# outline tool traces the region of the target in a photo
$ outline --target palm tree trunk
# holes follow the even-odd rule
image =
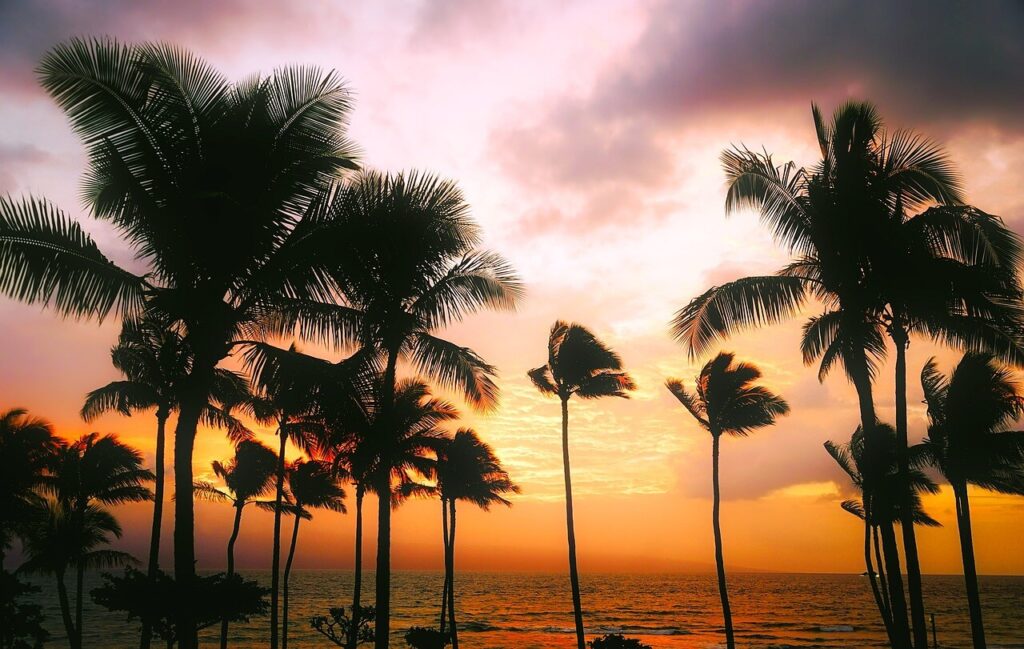
[[[966,484],[962,483],[954,486],[954,494],[956,501],[957,524],[959,532],[966,590],[967,594],[973,644],[974,649],[986,649],[986,643],[974,553],[972,527],[968,494]]]
[[[194,612],[192,606],[192,592],[194,587],[195,573],[193,478],[192,458],[196,431],[202,408],[208,397],[200,388],[193,386],[182,398],[174,436],[174,574],[177,587],[177,598],[174,615],[179,649],[198,649],[198,636]]]
[[[148,560],[147,575],[151,582],[155,582],[156,577],[159,566],[159,554],[165,484],[165,453],[167,410],[162,407],[157,410],[157,426],[155,462],[154,500],[150,547]],[[140,649],[150,649],[152,636],[152,625],[148,618],[143,621],[140,639]]]
[[[76,567],[76,588],[75,611],[75,632],[78,646],[82,646],[82,632],[83,612],[84,590],[84,574],[85,570],[84,563],[81,559]]]
[[[449,569],[449,537],[448,508],[446,499],[441,497],[444,568],[444,579],[441,602],[441,608],[439,626],[440,633],[444,634],[446,629],[447,613],[448,595],[450,574]]]
[[[289,551],[284,570],[283,583],[282,619],[281,636],[281,645],[282,649],[287,649],[288,631],[289,580],[296,548],[299,525],[302,516],[296,511]]]
[[[883,529],[882,541],[886,564],[886,571],[889,575],[888,579],[890,610],[894,636],[893,649],[909,649],[911,645],[899,558],[899,552],[895,535],[885,534]],[[847,372],[857,392],[861,427],[864,432],[866,447],[865,452],[868,457],[874,456],[873,450],[878,445],[878,435],[876,431],[877,418],[874,407],[870,374],[865,357],[861,354],[852,354],[843,360],[847,366]],[[872,476],[865,474],[863,487],[866,498],[870,498],[873,489]]]
[[[69,598],[66,585],[64,580],[65,574],[63,570],[59,570],[56,574],[59,604],[62,618],[69,643],[70,649],[81,649],[81,644],[80,637],[77,635],[75,625],[71,615]]]
[[[347,649],[356,649],[357,636],[359,625],[361,598],[362,564],[362,547],[363,525],[362,513],[363,497],[365,491],[361,482],[356,485],[356,515],[354,571],[354,578],[352,611],[347,638]]]
[[[719,471],[720,433],[713,433],[713,525],[718,583],[723,613],[727,649],[735,649],[735,643],[730,604],[729,603],[724,562],[720,521],[720,488]]]
[[[897,542],[894,527],[892,523],[887,522],[880,525],[882,540],[883,554],[890,596],[890,609],[893,620],[894,634],[899,641],[896,647],[910,647],[910,635],[905,614],[906,608],[906,603],[900,570],[900,561]],[[903,616],[899,614],[902,610]]]
[[[578,571],[577,567],[571,480],[568,429],[568,397],[561,399],[562,417],[562,440],[563,462],[566,502],[567,535],[570,577],[577,644],[577,649],[585,649],[585,636],[582,613]]]
[[[865,511],[864,552],[865,565],[873,596],[882,619],[891,644],[892,639],[891,624],[891,619],[886,605],[880,590],[872,559],[871,548],[871,527],[867,511]]]
[[[923,598],[922,583],[913,516],[913,493],[908,489],[901,489],[901,527],[907,575],[907,585],[910,602],[911,617],[914,645],[916,649],[928,649],[928,639]],[[895,396],[896,416],[896,451],[898,471],[903,485],[909,484],[908,420],[907,403],[907,372],[906,349],[909,341],[901,320],[897,315],[890,329],[890,335],[896,348],[895,377],[896,392]]]
[[[887,619],[890,629],[892,624],[891,611],[891,604],[889,598],[888,584],[881,554],[881,545],[879,537],[879,529],[877,525],[873,525],[872,528],[874,551],[883,598],[884,603],[888,612],[888,617]],[[890,642],[892,645],[892,640],[890,637]]]
[[[455,610],[454,587],[454,553],[456,526],[456,502],[454,498],[449,500],[450,514],[450,537],[447,544],[447,556],[446,560],[448,611],[451,633],[452,649],[459,649]]]
[[[236,510],[235,513],[232,532],[227,545],[227,576],[230,577],[234,575],[234,548],[239,534],[241,518],[244,507],[244,502],[236,502],[234,505]],[[229,622],[226,618],[221,622],[220,649],[227,649],[228,643],[228,636]]]
[[[390,568],[391,498],[390,467],[385,464],[380,469],[381,475],[377,476],[378,510],[375,605],[376,616],[375,649],[388,649],[390,637]],[[385,427],[383,433],[389,436],[393,435],[392,413],[394,405],[398,349],[393,347],[388,354],[388,359],[383,379],[383,388],[380,423]]]
[[[271,649],[277,649],[279,640],[279,616],[280,563],[281,510],[284,490],[285,462],[287,435],[284,425],[284,418],[281,419],[278,431],[280,442],[276,481],[274,517],[273,538],[271,588],[271,620],[270,627],[271,631],[270,644]]]

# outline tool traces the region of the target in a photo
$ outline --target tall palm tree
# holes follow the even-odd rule
[[[278,310],[273,329],[286,330],[295,326],[303,337],[342,347],[359,347],[384,369],[377,421],[382,428],[394,427],[398,363],[403,360],[442,387],[459,391],[471,406],[484,411],[496,407],[498,390],[493,380],[495,369],[471,350],[438,337],[436,332],[482,309],[514,309],[523,289],[510,265],[497,254],[479,249],[480,233],[461,191],[453,182],[422,173],[382,174],[368,171],[337,191],[324,209],[330,221],[339,223],[344,235],[338,239],[336,255],[344,264],[334,278],[345,298],[343,306],[326,306],[305,300],[292,300],[289,309]],[[376,649],[386,649],[390,639],[390,505],[385,497],[379,503],[376,578]],[[377,493],[387,493],[391,489],[385,472],[378,474]]]
[[[313,518],[310,509],[325,509],[342,513],[346,512],[344,501],[345,493],[340,484],[338,475],[330,465],[322,462],[296,460],[288,469],[288,491],[291,497],[286,510],[295,518],[283,577],[281,643],[282,649],[287,649],[288,629],[289,580],[296,549],[300,520]]]
[[[153,479],[153,474],[142,467],[142,454],[118,440],[115,436],[90,433],[61,448],[54,457],[52,466],[42,488],[53,496],[44,509],[43,521],[37,531],[42,548],[57,543],[61,552],[44,561],[54,561],[51,565],[62,583],[67,566],[74,566],[76,573],[74,624],[68,625],[70,611],[65,611],[65,623],[73,649],[81,648],[82,608],[84,600],[84,575],[87,568],[99,565],[111,565],[128,560],[124,554],[93,550],[109,542],[109,534],[120,537],[120,529],[111,515],[102,507],[151,499],[153,494],[143,484]]]
[[[918,468],[911,470],[909,483],[899,472],[897,460],[897,440],[894,428],[886,424],[879,424],[874,437],[885,441],[873,447],[869,456],[863,430],[858,427],[848,442],[840,445],[828,440],[824,445],[829,454],[849,477],[854,486],[861,491],[861,500],[846,500],[841,503],[842,508],[864,522],[864,557],[866,570],[875,600],[891,643],[895,641],[886,573],[894,567],[886,568],[881,555],[880,535],[890,538],[896,537],[893,526],[901,521],[901,509],[908,502],[912,504],[914,524],[934,527],[940,524],[924,511],[919,494],[923,492],[935,493],[938,487]],[[915,467],[922,463],[924,450],[920,444],[910,449]],[[865,481],[865,475],[876,476],[872,482]],[[911,491],[909,499],[902,492],[907,490]],[[872,544],[874,548],[874,561],[872,557]]]
[[[567,533],[570,580],[573,602],[575,627],[578,649],[585,649],[585,637],[577,566],[569,451],[568,422],[568,403],[573,395],[583,399],[594,399],[610,396],[628,398],[628,393],[636,387],[631,377],[623,370],[620,357],[582,325],[558,320],[552,326],[548,343],[548,363],[527,373],[541,394],[557,396],[561,400],[563,469],[565,486]]]
[[[235,573],[234,548],[239,535],[243,510],[248,505],[259,502],[258,498],[265,496],[272,492],[278,463],[278,456],[272,449],[255,440],[243,440],[236,445],[233,458],[225,463],[214,461],[211,465],[215,475],[223,481],[225,486],[223,490],[208,482],[197,482],[195,488],[197,497],[231,503],[235,510],[232,530],[227,546],[227,576],[232,577]],[[229,621],[224,619],[221,624],[220,649],[227,649]]]
[[[737,148],[722,155],[728,181],[727,212],[747,207],[757,209],[779,243],[794,256],[793,262],[775,275],[745,278],[710,289],[679,312],[673,322],[673,333],[695,356],[738,329],[772,324],[799,313],[810,298],[824,304],[825,313],[807,322],[802,351],[807,364],[821,359],[821,378],[839,361],[857,390],[862,428],[872,432],[876,421],[871,384],[876,361],[885,355],[885,336],[893,337],[897,350],[897,436],[905,440],[905,383],[904,330],[929,335],[968,349],[998,349],[1001,354],[1016,346],[992,308],[1013,289],[1013,281],[1002,282],[983,291],[962,280],[944,286],[952,272],[935,273],[942,265],[969,267],[980,261],[1006,268],[1015,253],[997,220],[962,204],[958,178],[944,153],[932,143],[905,131],[887,134],[873,105],[852,101],[838,108],[829,123],[815,106],[811,111],[822,159],[811,169],[775,164],[770,155]],[[916,645],[921,648],[927,644],[913,521],[902,521]],[[900,571],[889,581],[899,648],[911,645]],[[907,311],[913,296],[928,296],[928,310]],[[904,213],[933,203],[940,205],[908,220]],[[904,267],[910,258],[929,271],[910,273]],[[887,561],[899,561],[897,547],[886,544]],[[915,284],[897,279],[911,274],[927,282]],[[908,471],[905,451],[900,453],[901,471]],[[984,275],[970,272],[971,283]]]
[[[445,632],[445,608],[447,612],[453,649],[458,649],[458,638],[454,606],[454,573],[456,517],[456,503],[461,500],[475,505],[486,511],[494,504],[512,505],[503,495],[511,493],[519,493],[520,489],[511,479],[491,447],[480,439],[476,432],[470,429],[460,429],[452,437],[446,437],[436,449],[435,486],[432,491],[436,492],[442,502],[442,526],[444,537],[445,561],[445,578],[441,620],[441,633]]]
[[[974,554],[968,484],[1003,493],[1024,494],[1024,432],[1008,431],[1008,427],[1024,413],[1024,401],[1016,378],[987,354],[968,354],[963,357],[949,377],[943,376],[932,358],[924,367],[921,378],[928,409],[928,435],[923,444],[929,463],[939,470],[953,488],[974,648],[983,649],[986,645]]]
[[[155,409],[157,424],[155,459],[154,502],[147,575],[154,580],[159,568],[159,553],[164,499],[165,449],[165,431],[167,419],[178,407],[178,388],[189,374],[192,358],[183,336],[167,318],[151,312],[140,319],[125,319],[117,344],[111,351],[113,365],[124,375],[125,379],[111,382],[88,393],[80,414],[85,421],[92,421],[108,411],[116,411],[128,417],[135,411]],[[225,427],[233,441],[237,442],[251,433],[229,413],[230,407],[248,396],[247,381],[231,370],[217,368],[210,400],[200,419],[204,424]],[[144,621],[139,647],[146,649],[150,646],[152,634],[149,624]]]
[[[0,571],[4,570],[4,557],[13,537],[19,535],[30,521],[40,498],[37,489],[43,482],[52,462],[52,457],[60,447],[62,441],[55,437],[51,426],[47,421],[30,415],[25,409],[14,408],[0,413]]]
[[[288,67],[233,83],[191,52],[165,44],[126,45],[109,39],[73,39],[50,50],[37,68],[43,85],[64,111],[86,147],[89,160],[83,191],[93,216],[111,222],[135,255],[145,274],[133,274],[110,261],[81,226],[45,200],[0,198],[0,292],[23,302],[46,305],[63,315],[99,319],[111,313],[136,317],[146,305],[181,324],[194,359],[180,393],[174,446],[175,522],[175,576],[182,599],[175,608],[181,649],[195,649],[198,640],[191,609],[184,600],[195,575],[192,455],[196,430],[211,390],[216,365],[231,352],[236,338],[267,332],[268,317],[291,301],[335,301],[339,289],[328,270],[337,264],[336,245],[333,223],[322,214],[322,198],[338,174],[355,166],[353,149],[343,136],[352,98],[338,75],[308,67]]]
[[[734,354],[722,352],[704,366],[696,379],[695,392],[688,391],[679,380],[669,379],[666,384],[669,390],[695,419],[712,437],[713,491],[713,522],[718,579],[724,619],[727,645],[729,649],[735,649],[735,644],[723,556],[720,517],[719,456],[721,435],[746,436],[755,430],[773,425],[777,417],[787,414],[790,408],[784,400],[756,382],[761,376],[760,370],[752,364],[735,362]]]

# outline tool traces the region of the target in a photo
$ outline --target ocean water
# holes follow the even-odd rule
[[[730,574],[730,592],[738,647],[778,648],[817,647],[821,648],[884,647],[884,637],[865,577],[851,575],[777,574]],[[676,575],[584,574],[581,578],[587,637],[607,633],[621,633],[642,639],[656,649],[692,649],[724,646],[716,581],[712,574]],[[455,576],[461,645],[469,649],[572,649],[575,645],[568,577],[558,574],[498,573],[465,573]],[[352,571],[300,570],[292,574],[289,643],[296,649],[334,646],[309,627],[309,617],[351,602]],[[1024,577],[981,577],[981,586],[989,648],[1024,649]],[[392,647],[406,647],[401,637],[410,626],[436,625],[442,579],[441,573],[401,571],[392,576]],[[935,614],[939,647],[967,647],[971,645],[961,576],[925,576],[924,585],[928,611]],[[86,649],[128,649],[137,646],[138,626],[117,615],[86,605],[84,643]],[[267,618],[232,627],[232,647],[251,649],[267,646]],[[37,596],[46,609],[53,638],[48,646],[64,646],[54,588],[49,580],[35,580],[45,590]],[[373,571],[365,572],[364,601],[373,602]],[[203,646],[217,646],[218,629],[209,629],[202,634]],[[269,583],[268,571],[243,571],[246,576]],[[86,591],[98,584],[98,576],[90,575]]]

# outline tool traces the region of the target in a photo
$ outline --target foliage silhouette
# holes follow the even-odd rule
[[[582,325],[557,320],[551,330],[548,342],[548,362],[543,366],[530,370],[528,374],[537,389],[543,394],[556,396],[561,400],[563,469],[565,486],[567,531],[570,579],[573,603],[575,629],[578,649],[585,649],[585,637],[577,566],[569,451],[568,422],[568,402],[573,395],[583,399],[594,399],[609,396],[628,398],[628,392],[636,388],[632,379],[622,368],[621,358]]]
[[[42,607],[38,604],[19,601],[27,597],[32,597],[40,591],[39,587],[22,582],[14,575],[0,568],[0,649],[41,649],[51,635],[42,626],[43,618]]]
[[[340,647],[356,647],[361,644],[374,643],[374,628],[375,612],[372,606],[364,607],[357,615],[354,610],[351,616],[346,614],[344,607],[330,608],[328,616],[315,616],[310,621],[311,627],[334,644]]]
[[[45,420],[31,416],[24,409],[14,408],[0,413],[0,570],[3,570],[6,552],[15,536],[19,536],[32,521],[41,501],[38,489],[46,479],[45,475],[52,466],[53,457],[63,442],[54,436],[52,426]]]
[[[704,430],[712,435],[713,487],[713,523],[718,583],[723,612],[727,649],[736,649],[725,572],[720,521],[720,500],[719,467],[720,440],[723,434],[744,437],[758,429],[773,425],[777,417],[785,415],[789,412],[789,406],[783,399],[762,386],[753,384],[762,376],[760,370],[752,364],[735,362],[734,354],[722,352],[707,362],[696,379],[695,392],[688,391],[678,379],[668,379],[666,386]]]
[[[174,436],[175,531],[175,578],[182,584],[195,578],[192,454],[198,425],[212,389],[217,364],[230,353],[237,339],[272,334],[268,325],[286,300],[334,301],[339,291],[327,269],[337,263],[332,225],[318,208],[337,174],[354,167],[354,149],[342,136],[351,106],[351,96],[337,74],[308,67],[287,67],[232,83],[197,56],[176,46],[161,44],[126,45],[110,39],[73,39],[50,49],[37,68],[42,85],[66,114],[89,155],[82,191],[91,214],[112,224],[145,272],[138,275],[119,267],[106,257],[81,225],[44,200],[0,198],[0,292],[23,302],[43,304],[62,315],[99,320],[113,313],[135,318],[145,309],[156,311],[180,325],[193,356],[191,369],[179,392],[179,411]],[[182,600],[179,636],[183,649],[196,649],[197,638],[188,603]]]
[[[170,649],[178,640],[175,624],[176,606],[179,601],[188,601],[199,629],[210,627],[224,620],[246,623],[253,617],[266,615],[268,603],[265,597],[269,591],[254,581],[244,579],[238,575],[229,576],[222,573],[197,577],[187,593],[181,594],[173,578],[159,570],[155,579],[129,566],[122,576],[104,574],[104,584],[91,592],[94,601],[108,610],[126,613],[129,620],[138,619],[148,623],[156,636],[164,640]]]
[[[922,371],[921,379],[928,408],[928,435],[922,445],[927,461],[940,472],[952,486],[959,532],[973,643],[974,649],[985,649],[986,643],[974,555],[968,485],[1008,494],[1024,494],[1024,432],[1006,430],[1024,413],[1024,401],[1016,378],[988,355],[969,353],[963,357],[948,378],[940,372],[934,359],[930,360]]]

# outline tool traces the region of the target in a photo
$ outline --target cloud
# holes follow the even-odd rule
[[[20,184],[18,178],[25,165],[32,165],[51,161],[53,157],[47,152],[32,144],[13,144],[0,142],[0,193],[14,193]]]

